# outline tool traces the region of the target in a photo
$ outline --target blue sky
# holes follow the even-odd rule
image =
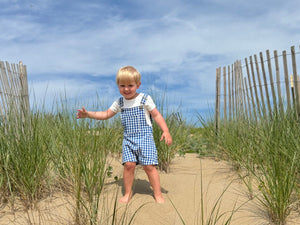
[[[266,50],[289,50],[292,45],[299,46],[300,38],[300,0],[274,0],[270,1],[258,0],[247,1],[237,0],[167,0],[161,1],[149,0],[100,1],[92,0],[21,0],[0,0],[0,60],[15,63],[21,61],[27,66],[31,103],[34,95],[37,102],[44,100],[49,104],[64,92],[71,99],[80,99],[83,105],[87,105],[99,99],[99,109],[110,105],[119,95],[114,76],[120,67],[130,65],[136,67],[142,75],[141,92],[153,92],[159,95],[166,92],[169,107],[176,109],[180,106],[183,114],[191,118],[196,112],[207,114],[208,109],[213,111],[215,99],[215,72],[217,67],[230,65],[235,61]]]

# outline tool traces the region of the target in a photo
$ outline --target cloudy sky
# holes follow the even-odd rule
[[[115,74],[120,67],[127,65],[134,65],[142,73],[142,85],[139,91],[154,93],[159,96],[166,94],[170,108],[180,108],[183,114],[190,117],[197,112],[204,114],[213,110],[215,98],[215,72],[217,67],[230,65],[235,61],[266,50],[289,50],[293,44],[299,52],[300,36],[300,0],[254,0],[250,1],[236,0],[125,0],[72,0],[0,0],[0,60],[15,63],[22,61],[27,67],[31,102],[43,99],[49,103],[64,92],[68,99],[76,99],[87,105],[97,99],[103,109],[111,104],[119,95],[115,80]]]

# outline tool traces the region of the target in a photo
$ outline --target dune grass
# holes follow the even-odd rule
[[[166,145],[164,141],[160,141],[162,132],[156,123],[153,124],[154,140],[156,144],[157,148],[159,168],[165,172],[169,172],[169,168],[171,163],[174,158],[176,153],[183,153],[186,145],[186,141],[189,131],[187,128],[187,124],[185,122],[182,118],[181,114],[178,111],[177,113],[173,113],[169,115],[167,115],[165,119],[171,134],[172,134],[173,144],[169,146]]]
[[[107,161],[108,155],[121,155],[122,145],[122,127],[118,117],[109,121],[96,121],[88,119],[76,119],[76,110],[82,106],[77,103],[71,104],[68,99],[61,98],[54,103],[50,112],[44,108],[44,103],[40,109],[36,104],[26,119],[16,115],[9,115],[1,121],[0,132],[0,199],[1,203],[10,202],[13,209],[15,200],[21,201],[28,210],[35,208],[40,200],[58,191],[62,191],[72,196],[75,202],[74,213],[74,224],[101,224],[107,215],[98,214],[103,211],[98,207],[103,207],[100,201],[105,181],[112,168]],[[179,114],[167,114],[166,119],[175,140],[172,147],[166,147],[164,143],[157,141],[161,168],[167,171],[170,163],[183,142],[184,123],[181,119]],[[154,133],[160,138],[161,133],[155,124]],[[128,217],[128,222],[134,219]],[[118,224],[114,220],[112,224]]]
[[[49,188],[51,181],[49,173],[50,171],[50,157],[48,152],[54,148],[53,137],[50,130],[44,128],[46,122],[42,114],[37,113],[35,114],[28,115],[28,120],[24,120],[15,115],[8,115],[8,119],[9,123],[2,123],[0,132],[1,178],[1,190],[6,194],[3,196],[9,196],[9,200],[13,203],[15,195],[21,197],[24,204],[27,208],[32,206],[34,202],[42,196]]]
[[[257,197],[268,213],[271,220],[276,224],[280,225],[285,224],[287,217],[295,204],[299,203],[299,191],[300,179],[299,175],[300,167],[300,137],[299,122],[294,113],[288,113],[279,115],[273,115],[272,119],[260,121],[259,123],[251,123],[242,120],[234,121],[225,125],[223,123],[218,132],[215,131],[213,120],[205,124],[205,136],[215,143],[215,148],[222,152],[222,156],[231,161],[236,169],[245,173],[241,176],[248,187],[249,193],[249,197],[253,198],[253,184],[258,184],[256,188],[259,192]]]
[[[112,154],[121,155],[122,129],[119,119],[108,121],[77,120],[75,116],[76,110],[82,106],[78,104],[69,104],[65,98],[55,103],[51,112],[44,109],[34,108],[26,118],[16,115],[9,115],[1,120],[0,133],[0,202],[9,202],[13,208],[16,199],[20,200],[27,209],[34,208],[41,199],[58,191],[66,192],[75,199],[74,218],[74,224],[101,224],[107,217],[99,207],[103,186],[111,168],[107,161],[107,157]],[[299,122],[294,113],[282,115],[274,115],[272,120],[261,121],[255,125],[242,120],[221,125],[220,130],[216,133],[213,120],[202,121],[203,128],[195,128],[186,123],[179,110],[170,112],[163,95],[161,100],[156,100],[160,111],[164,116],[173,137],[173,145],[168,147],[160,141],[161,133],[160,128],[154,123],[154,137],[158,151],[158,156],[161,170],[167,171],[176,153],[182,153],[191,151],[198,152],[200,156],[214,155],[230,161],[239,172],[249,191],[249,198],[257,197],[268,213],[274,224],[283,225],[294,206],[299,203],[300,171],[300,139]],[[221,215],[218,209],[220,203],[218,201],[211,215],[212,222]],[[112,219],[113,224],[120,224],[124,222]],[[133,221],[132,217],[125,221]],[[228,222],[232,219],[230,215]],[[205,220],[200,223],[205,224]]]

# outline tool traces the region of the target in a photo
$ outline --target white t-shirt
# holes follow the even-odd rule
[[[149,112],[156,108],[156,106],[151,97],[151,96],[148,95],[146,101],[144,105],[146,120],[148,125],[152,126],[152,124],[150,118],[150,114]],[[144,93],[139,93],[139,94],[136,98],[129,100],[125,100],[127,99],[123,98],[123,104],[124,102],[123,108],[131,108],[136,107],[141,105],[141,101],[144,95]],[[109,109],[116,113],[121,112],[121,109],[119,105],[119,99],[115,100]]]

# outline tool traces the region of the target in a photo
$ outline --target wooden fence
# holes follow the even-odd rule
[[[216,127],[218,130],[221,120],[225,124],[231,120],[244,119],[250,122],[256,122],[265,118],[271,118],[275,113],[284,113],[293,108],[298,116],[300,115],[300,79],[297,73],[297,56],[300,52],[296,52],[295,48],[293,45],[288,52],[284,50],[280,56],[276,49],[272,56],[268,49],[265,55],[261,52],[257,55],[252,56],[245,58],[243,64],[241,60],[237,60],[234,64],[217,68],[216,71],[216,96],[215,117]]]
[[[9,117],[11,115],[16,115],[16,118],[21,118],[24,120],[29,113],[30,112],[29,99],[28,89],[27,72],[26,66],[19,62],[19,64],[10,64],[7,62],[0,61],[0,116],[1,122],[5,122]],[[17,117],[18,114],[22,117]]]

